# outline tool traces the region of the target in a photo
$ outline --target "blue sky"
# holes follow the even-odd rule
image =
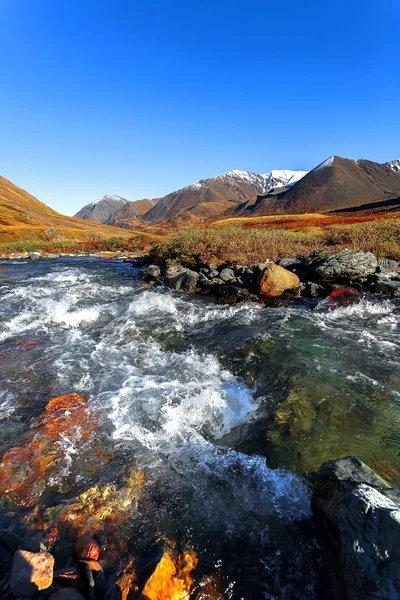
[[[392,0],[189,0],[0,0],[0,173],[60,212],[73,215],[81,206],[107,193],[115,193],[132,200],[163,195],[203,177],[213,176],[233,168],[262,172],[275,168],[309,169],[332,154],[383,161],[400,157],[400,75],[399,50],[400,2]]]

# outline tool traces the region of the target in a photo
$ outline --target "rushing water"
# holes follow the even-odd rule
[[[312,301],[271,308],[254,303],[223,307],[207,297],[193,297],[161,288],[143,289],[131,264],[91,259],[61,259],[50,261],[3,261],[0,265],[0,445],[9,446],[41,412],[50,398],[75,391],[85,396],[101,420],[104,445],[113,449],[115,459],[96,475],[102,482],[113,478],[125,464],[133,464],[146,472],[146,497],[125,530],[128,542],[139,554],[161,537],[173,538],[198,552],[203,572],[220,571],[228,598],[317,598],[315,583],[319,566],[310,517],[310,496],[307,472],[316,470],[323,461],[354,453],[393,482],[399,484],[400,393],[399,348],[400,301],[376,296],[346,307],[323,307]],[[74,454],[74,440],[66,437],[67,463],[53,487],[68,495],[62,480],[73,477],[77,488],[68,487],[70,495],[93,484],[80,469],[79,457]]]

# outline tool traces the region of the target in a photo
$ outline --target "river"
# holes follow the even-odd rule
[[[66,462],[51,484],[52,497],[70,498],[99,482],[116,481],[128,464],[143,471],[146,483],[139,504],[123,525],[125,550],[144,557],[161,538],[172,539],[198,553],[201,573],[219,573],[226,598],[316,598],[320,551],[314,537],[310,505],[310,480],[323,461],[354,454],[396,484],[400,484],[400,369],[400,299],[370,296],[353,305],[330,307],[313,300],[297,300],[288,305],[267,307],[254,303],[219,305],[209,296],[187,295],[160,287],[145,289],[131,264],[113,260],[65,259],[0,261],[0,447],[4,449],[26,431],[51,398],[74,391],[86,397],[101,424],[98,437],[104,447],[112,451],[112,459],[88,476],[72,436],[64,436]]]

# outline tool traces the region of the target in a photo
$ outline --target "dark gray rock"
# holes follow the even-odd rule
[[[198,281],[198,284],[203,287],[209,287],[213,285],[212,282],[212,280],[207,277],[202,273],[200,273]]]
[[[140,279],[148,281],[158,281],[161,274],[161,270],[159,266],[155,265],[150,265],[140,271],[139,270],[138,276]]]
[[[374,274],[378,264],[375,256],[369,252],[363,252],[348,250],[344,250],[336,254],[331,255],[327,257],[313,260],[308,264],[308,268],[311,273],[315,274],[319,280],[343,280],[356,279]]]
[[[389,273],[393,272],[397,273],[399,270],[399,266],[397,262],[393,260],[387,259],[380,259],[378,260],[378,264],[377,271],[380,273]]]
[[[330,560],[330,567],[334,573],[336,599],[363,600],[369,598],[391,600],[398,600],[400,596],[400,498],[389,484],[357,458],[349,457],[325,463],[319,468],[312,500],[312,506],[319,534]]]
[[[222,285],[215,288],[215,294],[221,301],[229,303],[234,303],[245,300],[249,299],[249,292],[246,288],[239,287],[232,285]]]
[[[190,292],[194,291],[197,287],[199,275],[196,271],[186,270],[175,277],[171,278],[168,283],[174,289],[179,290],[181,289],[185,291]]]
[[[235,277],[234,271],[232,269],[228,268],[223,268],[225,269],[222,269],[219,275],[220,279],[221,279],[225,282],[227,282],[233,280]]]
[[[320,285],[316,283],[312,282],[307,282],[305,285],[304,294],[305,296],[310,297],[317,297],[324,296],[325,294],[325,289]]]
[[[305,265],[305,259],[301,257],[287,257],[282,259],[277,263],[278,265],[288,270],[299,269],[303,269]]]
[[[376,279],[375,283],[373,286],[374,291],[382,293],[386,293],[389,294],[393,293],[400,292],[400,281],[396,279],[391,278],[390,274],[379,274]]]

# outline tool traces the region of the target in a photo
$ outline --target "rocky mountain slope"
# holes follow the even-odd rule
[[[81,239],[89,236],[107,237],[128,235],[113,227],[61,215],[25,191],[3,177],[0,177],[0,243],[10,242],[23,239],[36,240],[42,240],[66,238]]]
[[[258,193],[262,193],[278,186],[287,185],[292,185],[307,173],[303,171],[280,171],[276,170],[265,174],[260,174],[234,169],[216,177],[203,179],[177,191],[171,193],[160,199],[155,206],[142,217],[142,221],[152,224],[164,222],[172,222],[176,224],[189,224],[202,221],[219,215],[226,210],[239,204]]]
[[[79,212],[74,215],[77,218],[94,222],[103,223],[107,223],[111,216],[115,214],[118,210],[129,201],[117,195],[104,195],[96,201],[85,205]]]
[[[265,194],[260,194],[226,212],[226,216],[233,217],[258,216],[272,214],[289,213],[296,214],[345,210],[354,210],[358,207],[378,203],[378,208],[384,209],[388,202],[392,210],[400,193],[400,182],[399,161],[382,164],[366,160],[350,160],[336,156],[332,156],[307,174],[291,187],[285,190],[271,191]]]
[[[127,202],[124,204],[114,213],[107,219],[106,223],[114,226],[126,228],[132,228],[140,224],[140,217],[146,213],[157,204],[157,200],[144,199],[139,201]]]

